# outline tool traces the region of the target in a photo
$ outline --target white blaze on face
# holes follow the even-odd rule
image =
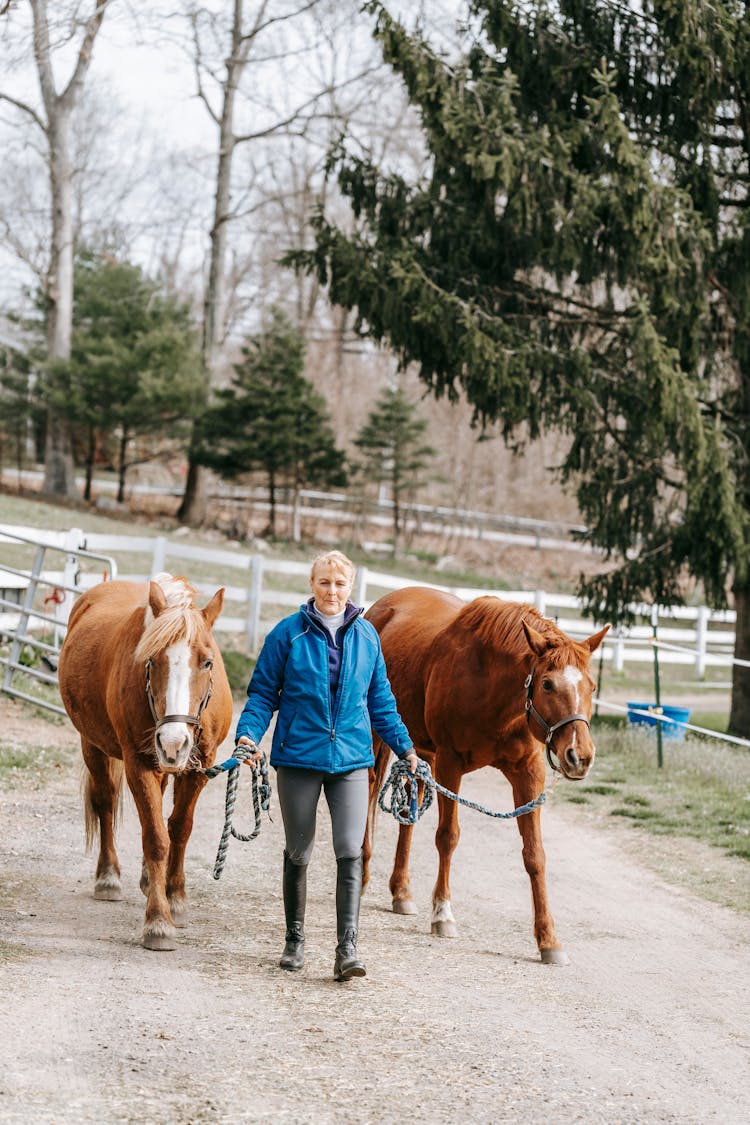
[[[164,715],[190,714],[190,648],[185,640],[171,646],[167,652],[169,668],[165,697]],[[167,723],[162,727],[160,732],[162,739],[179,738],[181,742],[188,733],[187,723]]]
[[[573,709],[572,713],[576,714],[580,712],[580,700],[579,685],[583,678],[583,674],[579,669],[569,665],[563,670],[563,679],[570,684],[573,689],[574,696]],[[576,736],[576,732],[575,724],[571,724],[572,728],[572,746],[575,747]]]

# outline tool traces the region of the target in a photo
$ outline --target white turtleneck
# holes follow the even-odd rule
[[[316,614],[321,622],[325,625],[335,642],[337,630],[343,625],[346,613],[346,608],[337,614],[329,615],[321,613],[316,606]]]

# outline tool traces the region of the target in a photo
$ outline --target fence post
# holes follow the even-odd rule
[[[367,579],[367,569],[364,565],[357,569],[356,575],[354,595],[353,600],[355,605],[363,607],[366,603]]]
[[[619,673],[623,671],[624,665],[624,652],[625,648],[622,630],[619,626],[616,631],[615,641],[613,646],[612,667],[613,671]]]
[[[65,587],[78,587],[80,580],[79,560],[75,552],[81,549],[85,550],[86,541],[82,529],[72,528],[65,535],[65,548],[66,552],[63,577],[63,583]],[[61,603],[55,602],[54,610],[55,618],[58,623],[54,629],[54,644],[57,649],[61,646],[61,632],[65,629],[74,601],[74,595],[70,590],[66,589]]]
[[[696,626],[696,651],[695,678],[701,680],[705,678],[707,644],[708,624],[710,613],[709,609],[705,605],[698,606]]]
[[[546,616],[546,598],[545,591],[536,589],[534,597],[534,603],[535,607],[542,616]]]
[[[260,616],[263,580],[263,557],[258,554],[250,556],[250,583],[248,589],[248,605],[246,623],[247,641],[249,653],[256,654],[259,648]]]
[[[659,660],[657,643],[658,635],[658,607],[653,605],[651,613],[653,638],[654,668],[655,706],[655,713],[657,717],[656,729],[657,739],[657,764],[659,768],[663,768],[663,734],[661,717],[662,713],[660,694]]]
[[[28,584],[25,591],[18,622],[11,645],[5,672],[3,691],[10,692],[14,673],[17,669],[23,645],[23,639],[26,635],[28,630],[28,623],[32,610],[45,557],[46,547],[39,545],[36,549]]]
[[[165,570],[167,541],[165,537],[162,536],[155,538],[152,556],[151,578]]]

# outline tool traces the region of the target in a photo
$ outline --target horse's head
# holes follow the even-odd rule
[[[144,631],[135,653],[136,660],[145,662],[146,693],[154,722],[153,747],[160,770],[171,773],[179,772],[187,766],[192,752],[200,737],[202,714],[211,696],[214,662],[221,659],[210,631],[223,606],[224,589],[219,589],[203,610],[193,604],[194,589],[183,580],[160,575],[149,583],[149,598],[144,620]]]
[[[532,731],[544,744],[548,762],[552,768],[572,780],[581,780],[586,776],[594,761],[595,747],[590,731],[590,721],[595,683],[589,672],[590,656],[599,646],[608,630],[609,624],[582,642],[575,642],[557,630],[550,636],[535,629],[525,619],[521,625],[534,658],[531,670],[525,681],[527,718]]]

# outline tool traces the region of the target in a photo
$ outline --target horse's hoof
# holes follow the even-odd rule
[[[122,900],[122,892],[120,883],[106,880],[102,880],[96,883],[93,894],[94,899],[100,901],[109,901],[113,902]]]
[[[414,915],[418,913],[415,901],[411,898],[394,899],[392,902],[392,909],[395,914],[404,915]]]
[[[170,911],[174,925],[180,929],[185,928],[188,923],[188,910],[185,900],[173,900],[169,899]]]
[[[431,923],[431,935],[445,938],[454,938],[458,936],[458,929],[456,923],[450,920],[438,920]]]
[[[144,948],[154,951],[174,951],[177,947],[177,943],[172,935],[162,933],[160,934],[144,934],[143,939],[143,944]]]
[[[541,961],[543,964],[564,965],[570,964],[568,954],[562,949],[559,948],[555,949],[545,949],[540,951],[541,955]]]

